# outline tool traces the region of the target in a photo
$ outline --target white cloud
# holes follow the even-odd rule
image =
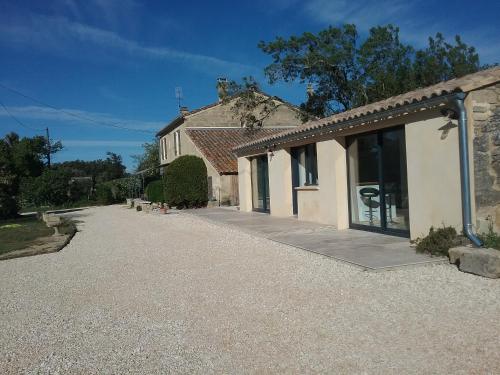
[[[208,55],[193,53],[168,47],[152,46],[145,46],[133,40],[127,39],[114,32],[76,22],[72,22],[65,18],[59,17],[50,17],[38,15],[32,15],[26,19],[10,20],[0,16],[0,43],[18,46],[28,46],[72,58],[81,58],[86,54],[81,52],[81,47],[99,48],[98,55],[114,53],[119,54],[125,54],[129,57],[137,58],[174,61],[180,63],[187,63],[199,69],[208,69],[223,71],[249,72],[256,71],[255,67],[237,62],[231,61]]]
[[[27,119],[41,121],[52,121],[62,122],[69,125],[75,124],[92,126],[97,127],[101,127],[104,129],[112,129],[104,124],[113,124],[123,127],[139,130],[146,130],[154,132],[160,129],[164,126],[164,122],[134,120],[118,118],[110,114],[97,112],[91,112],[74,109],[69,109],[63,108],[60,110],[39,106],[29,106],[19,107],[11,106],[6,108],[14,116],[21,119]],[[0,111],[0,116],[8,117],[8,114],[4,111]],[[96,124],[96,121],[103,124]]]
[[[401,17],[407,14],[413,7],[412,1],[390,0],[382,2],[368,0],[360,1],[338,0],[313,0],[305,3],[304,7],[308,15],[312,18],[323,23],[335,24],[354,23],[361,30],[365,31],[375,25],[383,24],[397,21],[397,17]]]

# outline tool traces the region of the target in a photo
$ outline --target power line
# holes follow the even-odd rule
[[[93,119],[89,117],[81,115],[65,110],[49,104],[25,94],[15,89],[10,88],[2,83],[0,83],[0,87],[1,87],[11,92],[21,96],[48,108],[50,108],[78,119],[94,123],[95,124],[100,125],[117,128],[118,129],[131,131],[140,132],[151,134],[155,134],[155,132],[142,129],[136,129],[127,127],[122,125],[118,122],[105,122]]]
[[[4,103],[0,101],[0,104],[8,115],[10,117],[20,125],[28,129],[39,132],[44,131],[43,129],[34,128],[30,126],[25,124],[13,115],[4,104]]]

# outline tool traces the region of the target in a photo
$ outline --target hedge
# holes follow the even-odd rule
[[[205,164],[201,158],[191,155],[185,155],[176,159],[166,168],[166,172],[164,176],[165,198],[168,205],[172,207],[182,208],[203,207],[207,205],[208,199],[208,193],[207,170]]]
[[[141,189],[141,179],[136,176],[130,176],[101,183],[96,186],[96,193],[97,199],[100,203],[105,204],[111,204],[124,202],[128,198],[134,197]]]
[[[164,188],[163,181],[161,180],[157,180],[150,182],[147,186],[145,190],[145,192],[148,200],[154,202],[160,202],[165,203]]]

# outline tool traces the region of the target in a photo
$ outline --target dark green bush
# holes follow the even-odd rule
[[[109,205],[115,203],[115,199],[114,199],[111,187],[109,184],[103,183],[96,186],[96,197],[98,202],[105,205]]]
[[[165,202],[163,181],[161,180],[157,180],[150,182],[147,186],[145,190],[146,196],[149,201],[156,202]]]
[[[17,217],[16,216],[18,215],[18,211],[19,209],[17,200],[13,197],[8,195],[1,192],[0,193],[0,220]]]
[[[166,172],[164,176],[165,196],[166,202],[169,206],[180,208],[203,207],[207,205],[208,199],[208,194],[207,171],[205,164],[201,158],[190,155],[185,155],[176,159],[166,168]]]
[[[13,218],[18,215],[19,206],[18,201],[16,197],[18,186],[17,178],[12,175],[0,175],[0,219],[4,219]]]
[[[431,227],[428,235],[425,237],[416,241],[417,245],[415,250],[419,253],[427,253],[432,255],[443,256],[448,256],[448,250],[453,247],[458,246],[462,244],[462,239],[458,235],[455,228],[451,227],[444,227],[436,229]]]
[[[21,185],[20,191],[24,207],[25,206],[29,206],[36,207],[44,205],[61,205],[71,200],[70,193],[70,187],[69,183],[72,175],[68,171],[59,169],[45,169],[41,175],[37,177],[24,179]]]

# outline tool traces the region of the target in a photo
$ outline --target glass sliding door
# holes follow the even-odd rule
[[[350,225],[354,228],[389,232],[407,236],[409,232],[409,216],[407,182],[406,163],[405,136],[403,126],[366,134],[359,135],[348,138],[348,153]]]
[[[350,199],[350,207],[351,223],[381,228],[382,224],[380,202],[379,154],[378,135],[373,133],[366,135],[362,135],[352,139],[348,149],[349,175]]]
[[[253,209],[256,211],[269,212],[270,208],[269,186],[268,165],[267,155],[261,155],[251,159],[251,170],[252,192]]]
[[[386,214],[386,225],[387,229],[404,230],[409,231],[409,215],[406,161],[405,140],[404,128],[399,128],[392,130],[388,130],[382,133],[382,143],[381,154],[383,167],[382,174],[383,188],[385,200]]]

